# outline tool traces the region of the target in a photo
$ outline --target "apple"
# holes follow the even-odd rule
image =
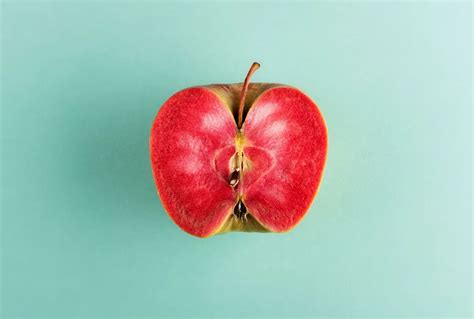
[[[260,65],[254,62],[243,83],[231,84],[217,84],[187,88],[171,96],[159,110],[151,129],[150,144],[151,165],[159,196],[171,219],[183,230],[195,236],[204,237],[231,231],[285,232],[291,230],[305,215],[314,199],[320,185],[327,154],[327,130],[323,117],[316,104],[306,95],[296,88],[286,85],[270,83],[250,83],[250,78]]]

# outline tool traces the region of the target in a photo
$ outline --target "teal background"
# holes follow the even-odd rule
[[[472,5],[468,2],[400,2],[268,3],[50,2],[2,2],[1,141],[2,285],[1,310],[3,317],[29,316],[48,317],[149,317],[172,316],[193,317],[394,316],[471,316],[472,218]],[[329,157],[321,190],[307,217],[293,232],[279,235],[234,233],[201,240],[180,231],[166,215],[155,192],[148,157],[149,128],[160,105],[177,90],[199,84],[241,81],[254,59],[263,64],[253,80],[288,83],[302,89],[317,101],[326,119],[329,132]]]

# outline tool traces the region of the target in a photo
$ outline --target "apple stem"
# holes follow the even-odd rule
[[[251,77],[260,66],[259,62],[254,62],[250,68],[248,72],[244,82],[242,88],[238,113],[238,128],[240,129],[242,126],[243,118],[243,114],[246,96],[250,80]]]

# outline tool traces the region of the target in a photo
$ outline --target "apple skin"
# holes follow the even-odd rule
[[[165,209],[176,224],[186,232],[200,238],[231,231],[285,232],[290,230],[302,219],[312,203],[320,185],[327,156],[327,130],[323,117],[316,104],[300,90],[286,85],[267,83],[253,83],[249,85],[243,107],[244,121],[240,130],[236,121],[243,83],[231,84],[219,84],[189,88],[176,93],[164,103],[154,121],[150,137],[150,150],[152,169],[159,196]],[[242,168],[241,179],[236,187],[229,185],[229,177],[236,168],[236,154],[243,154],[240,162]],[[235,214],[235,208],[240,199],[246,209],[245,219]]]

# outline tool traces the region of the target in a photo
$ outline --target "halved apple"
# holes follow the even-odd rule
[[[167,212],[175,223],[186,232],[199,237],[206,237],[219,233],[234,231],[284,232],[293,228],[303,217],[309,208],[319,188],[327,155],[327,131],[323,117],[316,104],[300,90],[286,85],[266,83],[249,84],[250,78],[260,64],[254,62],[243,84],[220,84],[188,88],[173,95],[160,109],[151,129],[150,146],[152,169],[159,195]]]

